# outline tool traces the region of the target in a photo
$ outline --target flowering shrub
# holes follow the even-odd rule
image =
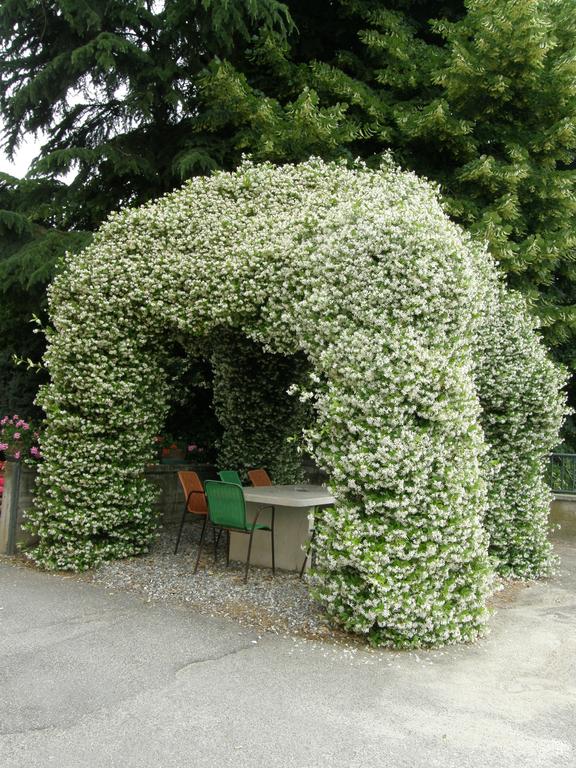
[[[0,452],[7,456],[15,459],[30,460],[39,460],[42,456],[39,444],[40,436],[39,430],[29,422],[21,418],[17,415],[9,416],[6,415],[0,419]]]
[[[142,474],[167,411],[169,384],[164,340],[168,328],[183,346],[213,345],[216,405],[225,424],[224,455],[238,463],[253,434],[254,458],[263,456],[262,444],[270,439],[270,461],[311,409],[315,418],[304,429],[305,446],[330,479],[336,505],[317,516],[315,592],[335,621],[377,643],[412,647],[472,640],[484,631],[492,576],[489,543],[506,568],[541,572],[548,560],[542,514],[541,453],[561,419],[560,379],[533,336],[522,307],[500,287],[488,255],[444,215],[434,187],[386,163],[378,171],[311,160],[298,166],[243,165],[235,172],[191,180],[183,189],[141,208],[113,215],[84,252],[67,258],[67,267],[50,288],[50,308],[54,328],[46,358],[52,380],[39,397],[48,417],[36,507],[29,520],[40,542],[32,557],[44,567],[80,569],[147,550],[154,534],[153,491]],[[242,335],[272,358],[296,356],[302,367],[265,367],[264,378],[256,355],[253,369],[239,374],[229,365],[235,354],[231,333]],[[259,415],[256,396],[252,427],[240,393],[255,382],[266,393],[269,381],[283,384],[279,399],[283,421]],[[524,490],[520,500],[511,481],[496,489],[506,473],[519,473]],[[238,429],[231,414],[244,406],[244,425]],[[510,449],[519,435],[522,457]],[[290,470],[292,458],[287,452],[282,465]],[[254,354],[237,346],[237,357]],[[544,438],[531,434],[546,425]]]
[[[187,453],[189,458],[201,460],[206,452],[205,448],[196,444],[197,443],[187,444]]]
[[[549,575],[553,561],[551,544],[548,538],[548,519],[550,503],[550,491],[545,479],[549,454],[558,443],[558,432],[566,411],[565,400],[557,394],[566,381],[565,373],[550,360],[539,337],[533,332],[534,320],[527,313],[522,296],[507,292],[488,279],[485,284],[488,290],[483,321],[479,325],[475,340],[477,367],[475,378],[482,410],[481,421],[487,444],[484,466],[488,485],[488,508],[484,523],[490,537],[490,552],[494,557],[497,570],[504,576],[520,578],[534,578]]]

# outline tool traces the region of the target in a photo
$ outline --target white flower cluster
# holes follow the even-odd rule
[[[488,549],[490,533],[500,562],[527,573],[535,555],[534,573],[548,556],[544,538],[542,456],[560,419],[559,378],[535,340],[518,302],[503,293],[488,257],[444,215],[434,187],[386,162],[379,171],[312,161],[280,167],[244,163],[237,171],[191,180],[184,188],[152,204],[112,216],[88,250],[68,258],[67,268],[50,289],[50,306],[54,329],[46,359],[52,379],[40,397],[48,417],[39,492],[31,523],[41,539],[33,558],[46,567],[79,569],[147,550],[154,532],[152,493],[142,474],[166,412],[170,386],[163,369],[163,340],[167,332],[191,341],[239,332],[270,354],[304,356],[311,372],[301,398],[316,416],[305,432],[306,447],[329,476],[337,505],[317,517],[315,593],[338,623],[379,643],[410,647],[473,640],[484,630],[493,569]],[[221,391],[216,393],[227,414],[241,402]],[[534,435],[545,424],[546,435]]]
[[[549,455],[558,442],[558,432],[567,410],[565,399],[558,394],[566,382],[566,375],[548,356],[539,336],[534,333],[534,324],[520,295],[505,290],[486,274],[485,313],[475,335],[476,384],[482,411],[481,422],[487,445],[484,464],[488,487],[488,510],[483,524],[490,535],[490,553],[494,557],[496,569],[503,576],[525,579],[549,576],[554,561],[551,544],[548,537],[550,500],[550,491],[544,477]]]

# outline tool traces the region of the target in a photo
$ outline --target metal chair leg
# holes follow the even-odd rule
[[[200,560],[203,548],[205,535],[207,524],[207,515],[204,519],[203,524],[200,540],[197,558],[195,566],[193,573],[196,574]]]
[[[301,580],[304,574],[306,564],[310,555],[310,551],[314,540],[316,530],[315,527],[312,531],[311,537],[308,546],[300,572],[299,577]]]
[[[226,567],[228,568],[230,560],[230,544],[231,534],[229,528],[227,531],[227,540],[226,561]]]
[[[213,534],[214,556],[214,562],[216,565],[217,561],[217,551],[218,541],[216,528],[213,524]]]
[[[271,538],[271,543],[272,565],[272,572],[275,577],[275,540],[274,536],[275,516],[275,509],[276,508],[272,507],[271,524],[271,532],[270,530]]]
[[[178,549],[184,525],[187,512],[187,502],[184,507],[184,509],[180,525],[176,543],[175,547],[174,554],[177,554]]]
[[[248,578],[248,574],[250,562],[252,544],[255,528],[252,528],[250,534],[248,550],[246,566],[245,572],[244,583],[247,583]]]

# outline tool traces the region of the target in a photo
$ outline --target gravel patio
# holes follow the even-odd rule
[[[209,532],[201,563],[197,573],[193,573],[196,560],[201,526],[197,523],[188,523],[184,530],[177,555],[173,555],[177,533],[177,525],[164,528],[150,554],[129,559],[107,563],[92,571],[82,574],[79,578],[116,590],[135,591],[149,600],[169,601],[183,603],[204,614],[235,619],[245,627],[257,630],[311,636],[343,638],[350,641],[350,636],[331,628],[324,612],[311,598],[305,581],[296,573],[277,569],[274,577],[270,569],[251,566],[248,583],[244,583],[244,564],[232,561],[226,569],[226,550],[223,536],[218,549],[218,560],[214,562],[211,530]]]
[[[276,569],[276,576],[272,575],[271,569],[251,566],[248,583],[244,583],[244,563],[231,561],[227,569],[224,539],[219,544],[217,562],[214,562],[212,539],[210,531],[197,574],[192,573],[196,561],[201,525],[189,522],[184,529],[178,552],[174,555],[174,547],[177,535],[177,524],[161,528],[157,541],[148,555],[106,563],[94,570],[71,577],[100,585],[110,590],[135,592],[147,600],[183,604],[201,614],[232,619],[248,629],[262,633],[268,632],[305,638],[327,640],[349,647],[368,647],[363,638],[345,632],[331,625],[327,615],[311,596],[305,579],[300,579],[297,573]],[[499,608],[512,605],[530,585],[525,582],[500,580],[489,604],[496,613]]]

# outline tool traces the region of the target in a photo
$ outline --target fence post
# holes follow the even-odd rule
[[[3,497],[2,498],[2,515],[0,518],[0,553],[10,555],[16,554],[16,543],[18,523],[18,509],[20,493],[21,479],[21,461],[7,457],[6,464],[6,473]]]

